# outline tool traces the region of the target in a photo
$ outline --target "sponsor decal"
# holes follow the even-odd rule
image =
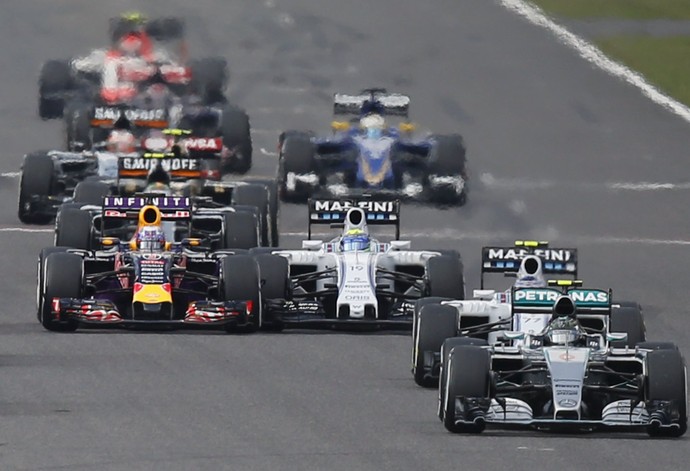
[[[222,138],[189,138],[184,141],[184,147],[188,150],[211,151],[220,151],[222,148]]]
[[[487,258],[490,260],[520,260],[527,255],[535,255],[547,261],[560,262],[567,262],[574,258],[572,250],[566,249],[558,249],[538,248],[531,250],[523,248],[489,248],[487,252]]]
[[[577,401],[570,399],[561,399],[558,403],[560,406],[565,407],[569,407],[569,408],[577,406]]]
[[[151,204],[162,209],[185,209],[191,207],[190,199],[187,197],[155,197],[151,198],[137,197],[106,197],[104,201],[104,207],[110,209],[128,209],[135,210],[140,209],[147,204]]]
[[[396,202],[392,201],[360,201],[356,202],[348,201],[314,201],[314,210],[318,212],[337,211],[346,211],[351,208],[359,208],[369,212],[374,212],[387,213],[394,212],[396,208]]]
[[[162,168],[166,171],[189,170],[194,171],[199,169],[199,159],[183,158],[168,158],[160,160],[142,157],[124,157],[119,160],[121,170],[149,170],[156,167],[160,163]]]
[[[519,289],[514,292],[514,304],[553,304],[562,293],[557,290],[545,289]],[[585,306],[592,305],[607,305],[609,302],[609,296],[608,292],[599,290],[590,290],[577,289],[568,291],[567,295],[572,298],[576,304]]]
[[[128,109],[122,110],[117,108],[107,107],[96,107],[94,110],[94,119],[99,120],[109,120],[116,121],[123,115],[130,121],[160,121],[165,119],[165,109],[159,109],[146,110],[142,109]]]

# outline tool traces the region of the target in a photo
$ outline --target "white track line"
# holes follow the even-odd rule
[[[31,228],[17,227],[0,227],[0,232],[23,233],[53,233],[55,230],[52,228],[35,229]]]
[[[690,182],[671,183],[669,182],[599,182],[601,183],[587,182],[557,181],[553,180],[535,180],[519,178],[511,178],[497,177],[490,173],[486,172],[479,175],[479,180],[484,186],[493,190],[544,190],[549,189],[590,191],[594,190],[617,191],[631,191],[642,192],[672,190],[675,191],[686,190],[690,190]]]
[[[492,241],[506,239],[515,239],[517,236],[513,233],[487,232],[462,232],[461,230],[445,229],[437,230],[433,233],[425,232],[402,232],[402,240],[415,239],[437,240],[454,242],[465,241]],[[690,240],[674,239],[660,239],[631,237],[599,236],[568,234],[567,239],[573,243],[590,244],[617,244],[640,245],[663,246],[690,246]],[[281,232],[281,236],[290,237],[301,237],[306,239],[308,233],[304,232]],[[312,239],[317,239],[322,236],[326,239],[332,238],[332,235],[322,234],[312,234]]]
[[[260,151],[263,155],[271,157],[275,157],[278,156],[278,153],[276,152],[269,151],[263,147],[262,148],[261,146]]]
[[[520,15],[532,23],[548,30],[557,37],[560,42],[577,51],[580,56],[610,74],[636,87],[648,98],[687,121],[690,122],[690,108],[668,96],[646,81],[642,75],[615,61],[606,56],[603,52],[594,45],[569,31],[546,16],[542,10],[525,0],[499,0],[502,5]]]
[[[0,173],[0,177],[11,178],[15,178],[19,177],[21,173],[19,172],[3,172],[5,173]]]

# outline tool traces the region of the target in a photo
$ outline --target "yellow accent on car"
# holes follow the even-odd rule
[[[180,136],[185,135],[189,135],[193,132],[191,130],[181,129],[169,128],[171,129],[165,129],[163,130],[163,134],[167,135]]]
[[[331,128],[335,131],[346,131],[350,129],[350,123],[345,121],[332,121],[331,126]]]
[[[400,131],[408,133],[413,132],[416,128],[416,126],[412,123],[400,123],[399,126]]]
[[[516,240],[514,244],[516,246],[532,247],[533,248],[539,247],[543,247],[548,245],[548,241],[519,240]]]
[[[133,295],[133,302],[140,302],[144,304],[155,304],[159,303],[172,302],[172,298],[171,293],[164,289],[162,285],[156,284],[144,284],[140,290]]]

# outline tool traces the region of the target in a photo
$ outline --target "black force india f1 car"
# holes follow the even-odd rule
[[[124,241],[114,237],[103,237],[101,250],[82,250],[54,247],[44,248],[38,259],[38,319],[46,330],[68,332],[84,325],[106,327],[147,326],[170,327],[217,327],[232,331],[252,331],[261,327],[260,284],[258,265],[251,256],[225,251],[198,250],[202,242],[198,239],[185,238],[178,242],[170,242],[165,238],[164,221],[189,218],[189,208],[178,198],[159,200],[159,206],[145,205],[132,213],[128,207],[106,209],[106,216],[117,218],[135,218],[139,223],[132,240]]]
[[[334,99],[334,111],[336,115],[355,116],[351,121],[333,121],[331,136],[320,138],[310,132],[288,131],[281,134],[279,141],[279,178],[282,197],[289,200],[305,200],[309,197],[357,197],[367,194],[443,204],[464,204],[466,197],[466,151],[461,135],[418,134],[411,123],[404,121],[397,126],[385,122],[387,118],[407,118],[410,99],[405,95],[387,93],[385,89],[367,89],[356,95],[335,94]]]
[[[276,327],[317,328],[389,328],[410,329],[412,322],[412,302],[423,296],[447,296],[462,299],[464,295],[463,267],[459,254],[453,251],[411,250],[409,241],[399,240],[399,201],[345,200],[311,200],[309,204],[309,239],[304,241],[301,250],[263,249],[264,254],[258,257],[262,276],[262,291],[266,305],[265,322],[273,322]],[[329,224],[341,229],[341,234],[329,241],[311,240],[311,227],[315,224]],[[397,237],[388,243],[369,236],[369,229],[381,225],[394,225]]]
[[[611,292],[571,286],[563,291],[551,288],[521,288],[512,290],[512,315],[535,320],[542,328],[504,331],[498,341],[492,344],[480,339],[463,337],[447,340],[442,357],[438,413],[446,428],[453,433],[479,433],[486,427],[531,428],[542,430],[588,431],[603,429],[623,431],[646,431],[652,436],[682,436],[687,430],[686,364],[678,348],[671,343],[639,341],[630,347],[628,335],[637,336],[636,329],[618,331],[611,324]]]

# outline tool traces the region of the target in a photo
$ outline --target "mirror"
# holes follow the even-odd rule
[[[505,331],[504,333],[503,331],[503,336],[508,340],[524,340],[525,336],[525,332],[515,331]]]
[[[321,240],[303,240],[302,243],[302,247],[303,249],[312,250],[319,250],[324,242]]]
[[[608,342],[621,341],[625,341],[629,338],[627,333],[614,333],[610,332],[606,334],[606,339]]]
[[[119,238],[111,237],[102,237],[101,239],[100,237],[100,242],[103,246],[108,247],[119,245],[120,241]]]

